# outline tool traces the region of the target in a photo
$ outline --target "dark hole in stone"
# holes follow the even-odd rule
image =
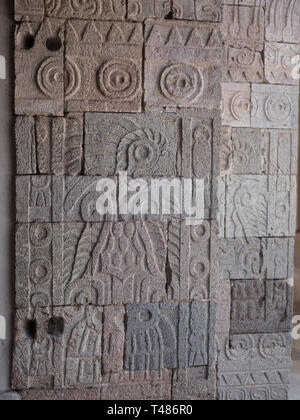
[[[51,336],[56,337],[61,337],[59,336],[63,335],[64,329],[64,322],[63,318],[53,318],[49,320],[48,327],[48,334]]]
[[[169,255],[167,258],[166,265],[166,269],[165,273],[166,277],[166,293],[168,294],[170,288],[172,283],[172,271],[169,259]]]
[[[35,38],[30,34],[29,33],[22,35],[22,36],[19,41],[19,45],[20,49],[25,50],[29,50],[33,48],[35,42]]]
[[[46,46],[48,50],[53,52],[58,51],[61,49],[62,43],[60,38],[58,37],[50,37],[52,38],[48,38],[46,42]]]
[[[166,20],[172,20],[173,18],[173,13],[171,10],[165,17]]]
[[[36,321],[32,320],[27,320],[24,322],[24,326],[23,328],[24,334],[26,338],[34,340],[36,336],[36,329],[37,331],[36,325]]]

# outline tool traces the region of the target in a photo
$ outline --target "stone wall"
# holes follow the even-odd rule
[[[300,1],[291,1],[288,9],[280,10],[281,1],[225,1],[224,9],[221,0],[106,0],[74,1],[36,0],[29,6],[26,0],[15,0],[15,79],[16,200],[15,340],[13,354],[12,387],[24,399],[165,399],[170,400],[201,399],[286,399],[290,364],[290,335],[292,309],[293,237],[295,229],[297,150],[298,88],[292,74],[291,56],[299,54]],[[191,226],[181,215],[160,218],[119,213],[112,217],[100,216],[95,207],[99,194],[96,184],[107,178],[120,188],[118,175],[126,171],[130,182],[142,177],[146,186],[153,178],[204,180],[204,218]]]

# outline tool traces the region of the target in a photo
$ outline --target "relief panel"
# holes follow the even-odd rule
[[[92,0],[88,1],[68,0],[45,0],[45,12],[46,16],[53,18],[76,19],[103,20],[107,20],[111,21],[116,20],[124,20],[126,16],[126,0]]]

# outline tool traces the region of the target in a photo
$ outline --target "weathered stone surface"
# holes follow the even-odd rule
[[[8,392],[2,393],[1,391],[0,396],[0,401],[16,401],[21,400],[21,395],[20,395],[17,393],[12,392]]]
[[[197,300],[215,298],[215,284],[218,277],[218,260],[217,256],[218,250],[217,226],[215,222],[204,221],[200,226],[186,226],[185,222],[174,221],[169,225],[168,242],[168,262],[170,274],[168,295],[173,300]]]
[[[299,81],[294,75],[294,69],[296,63],[293,63],[293,58],[300,55],[300,46],[295,44],[269,43],[265,43],[265,52],[264,56],[265,66],[265,76],[266,82],[274,84],[299,85]]]
[[[155,21],[147,20],[145,34],[145,42],[146,46],[145,53],[145,100],[146,106],[173,108],[219,108],[221,100],[220,82],[221,78],[222,42],[218,24],[195,24],[167,22],[159,24]]]
[[[85,389],[77,390],[73,390],[69,390],[37,391],[34,390],[30,391],[24,391],[20,393],[22,401],[100,401],[101,389]]]
[[[222,0],[173,0],[172,5],[172,15],[173,19],[194,20],[204,22],[222,22]]]
[[[17,152],[17,174],[22,175],[33,175],[37,174],[46,175],[78,175],[82,172],[83,150],[83,117],[80,115],[70,115],[66,118],[30,117],[17,117],[15,125],[15,133]]]
[[[224,126],[239,127],[250,127],[251,101],[251,89],[250,84],[246,83],[222,83],[222,123]]]
[[[251,116],[251,127],[256,128],[297,129],[298,125],[299,99],[299,87],[279,85],[253,84],[252,89],[251,101],[252,105]]]
[[[275,237],[294,236],[296,223],[295,207],[296,197],[296,178],[293,176],[245,176],[222,176],[219,182],[219,209],[220,231],[221,236],[228,238]]]
[[[70,20],[66,25],[66,76],[67,84],[65,88],[66,107],[67,111],[102,112],[141,112],[142,86],[143,28],[141,24],[118,22],[104,22],[80,20]]]
[[[167,282],[166,275],[167,245],[167,223],[154,221],[123,222],[98,224],[93,225],[93,241],[96,245],[93,252],[93,286],[97,290],[98,304],[112,305],[135,303],[142,303],[161,302],[167,300],[166,289]]]
[[[221,400],[288,400],[289,371],[291,367],[291,358],[290,353],[291,339],[290,334],[282,333],[275,333],[273,334],[248,334],[240,335],[224,336],[222,340],[218,360],[218,398]]]
[[[227,5],[242,6],[248,6],[255,7],[253,6],[260,7],[265,7],[265,1],[267,0],[223,0],[223,4]]]
[[[220,278],[217,284],[217,297],[216,326],[216,343],[219,344],[219,336],[223,334],[229,335],[230,331],[231,315],[231,285],[230,280]]]
[[[266,1],[266,40],[269,41],[293,43],[300,43],[300,28],[299,24],[300,14],[300,0],[291,0],[288,4],[283,2],[279,0],[274,0],[270,1]]]
[[[191,367],[193,368],[178,369],[174,370],[172,384],[172,398],[175,400],[215,400],[216,396],[216,372],[214,368],[200,367]]]
[[[71,2],[68,0],[62,0],[58,2],[55,0],[45,0],[45,15],[52,18],[75,19],[104,20],[114,21],[115,20],[124,20],[126,16],[126,0],[94,0],[90,2]]]
[[[232,172],[233,149],[232,142],[232,128],[227,126],[222,126],[221,135],[221,139],[219,151],[220,159],[220,173],[224,175],[227,174],[231,174]]]
[[[129,20],[136,21],[142,21],[148,18],[155,18],[160,19],[166,17],[171,13],[172,9],[172,0],[127,0],[128,4],[128,9],[127,16]]]
[[[290,238],[271,238],[259,239],[221,239],[219,248],[220,268],[220,275],[222,279],[252,279],[256,278],[273,279],[293,279],[293,266],[294,240]]]
[[[177,368],[204,366],[212,365],[214,358],[214,341],[215,303],[206,301],[192,302],[168,303],[141,305],[130,305],[126,306],[127,321],[126,336],[125,367],[126,371],[139,371],[166,368]]]
[[[223,9],[224,18],[223,21],[223,34],[225,42],[242,41],[251,46],[256,42],[264,42],[264,31],[265,25],[264,18],[265,16],[263,7],[252,7],[225,5]]]
[[[296,130],[286,130],[248,129],[244,128],[238,129],[233,128],[231,131],[231,141],[224,138],[223,145],[224,143],[222,154],[223,162],[227,162],[232,158],[232,164],[229,173],[240,175],[262,174],[269,175],[297,175],[298,133]]]
[[[263,44],[258,43],[252,46],[244,46],[243,43],[234,43],[234,46],[226,45],[224,47],[225,62],[223,69],[223,82],[236,83],[260,83],[264,82],[264,74],[263,51]]]
[[[179,135],[177,127],[177,118],[175,114],[165,114],[157,113],[133,115],[96,114],[92,113],[86,115],[85,134],[85,174],[107,176],[115,175],[126,170],[128,176],[171,176],[177,174],[177,155],[179,152]]]
[[[27,1],[29,0],[14,0],[14,17],[16,21],[24,21],[28,20],[32,22],[39,22],[43,20],[44,16],[44,0],[34,0],[30,2]]]
[[[64,20],[46,19],[42,24],[25,22],[17,25],[15,35],[15,72],[16,76],[15,85],[15,113],[18,115],[24,115],[33,114],[44,115],[63,116],[64,112]]]
[[[243,334],[264,332],[269,333],[280,331],[290,332],[293,313],[293,288],[290,282],[285,280],[235,280],[231,282],[232,293],[231,298],[231,328],[230,330],[232,334]]]

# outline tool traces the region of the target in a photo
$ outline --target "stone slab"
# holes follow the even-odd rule
[[[69,20],[66,26],[66,78],[67,82],[65,89],[66,109],[70,112],[141,112],[142,94],[143,27],[140,23]]]
[[[44,0],[35,0],[31,2],[29,2],[26,0],[14,0],[14,17],[15,21],[24,21],[28,20],[34,22],[40,22],[43,20],[44,16]]]
[[[222,125],[226,126],[235,127],[250,127],[251,101],[251,85],[248,83],[222,83]]]
[[[297,130],[298,126],[299,98],[299,86],[272,85],[262,84],[252,84],[251,103],[252,103],[251,118],[251,127],[256,128],[292,129]]]
[[[222,0],[173,0],[172,5],[172,15],[173,19],[191,20],[195,21],[208,22],[222,22]]]
[[[143,21],[148,18],[162,19],[168,16],[172,11],[172,0],[127,0],[127,19],[134,21]]]
[[[300,29],[299,25],[300,11],[300,1],[296,0],[292,1],[287,4],[279,0],[272,1],[266,1],[266,17],[265,15],[266,22],[266,40],[270,41],[292,43],[296,44],[300,42]]]
[[[298,86],[299,84],[299,79],[295,77],[298,73],[294,71],[297,63],[293,63],[293,58],[300,55],[300,46],[295,44],[291,44],[273,43],[270,42],[265,44],[264,62],[265,68],[265,78],[266,82],[273,84],[295,85]]]
[[[214,368],[200,367],[191,367],[193,368],[178,369],[174,370],[172,384],[172,399],[181,401],[196,400],[205,401],[212,400],[216,400],[216,372]]]
[[[241,334],[258,333],[262,332],[269,333],[280,331],[285,332],[290,332],[291,328],[293,312],[293,288],[290,282],[285,280],[233,280],[231,283],[232,290],[231,301],[231,334]]]
[[[64,20],[45,19],[42,24],[25,22],[17,25],[15,32],[15,72],[16,76],[15,85],[15,113],[18,115],[26,115],[35,114],[40,115],[63,116],[64,110]]]
[[[222,139],[223,143],[222,150],[223,173],[224,172],[240,175],[297,175],[298,137],[298,132],[295,130],[288,130],[233,128],[228,135],[231,138],[226,138],[226,133]]]
[[[146,107],[219,109],[221,100],[221,93],[220,84],[221,80],[222,46],[222,39],[218,24],[198,24],[183,22],[158,23],[147,19],[145,31],[145,101]]]
[[[223,336],[218,359],[218,399],[223,400],[287,400],[288,394],[289,372],[292,364],[290,348],[291,346],[291,338],[289,333],[262,334],[250,334]]]
[[[22,399],[20,394],[13,392],[1,392],[0,395],[0,401],[18,401]]]
[[[99,20],[118,21],[125,20],[126,16],[126,0],[97,0],[90,2],[71,2],[68,0],[63,0],[59,2],[55,0],[45,0],[45,15],[51,18],[76,19]]]
[[[215,286],[218,276],[218,260],[217,256],[218,250],[217,223],[205,221],[200,226],[186,226],[185,222],[178,222],[174,221],[169,225],[168,240],[168,253],[167,262],[170,270],[169,277],[170,277],[168,294],[170,299],[175,300],[199,300],[215,298]]]
[[[101,393],[100,389],[89,389],[83,390],[62,390],[46,391],[48,390],[40,391],[33,390],[29,391],[23,391],[20,393],[22,401],[99,401]]]
[[[17,175],[33,175],[37,174],[46,175],[80,175],[82,170],[83,152],[83,115],[70,115],[66,118],[57,117],[53,118],[45,117],[16,117],[15,126],[15,134],[17,153]]]
[[[296,201],[296,178],[293,176],[235,176],[222,176],[219,182],[219,206],[220,235],[228,238],[275,237],[294,236],[296,227],[295,203]]]
[[[267,238],[261,239],[256,238],[252,239],[221,239],[219,248],[220,268],[220,275],[222,279],[229,279],[233,280],[246,279],[250,280],[255,278],[266,279],[293,279],[293,271],[294,239],[290,238]]]
[[[150,369],[195,367],[212,365],[214,358],[214,333],[215,303],[207,301],[200,302],[181,302],[141,305],[130,305],[126,306],[127,322],[126,332],[125,371],[141,371]],[[152,343],[149,347],[148,339]]]
[[[252,46],[245,45],[241,42],[236,41],[231,45],[224,45],[224,55],[225,57],[223,71],[223,82],[230,83],[264,83],[264,72],[263,49],[263,44],[259,43]]]

